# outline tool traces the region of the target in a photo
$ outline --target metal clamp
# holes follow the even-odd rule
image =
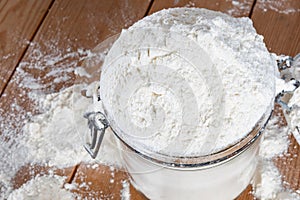
[[[300,73],[296,73],[300,68],[300,53],[293,58],[289,56],[279,56],[277,60],[278,69],[280,73],[281,78],[287,83],[288,83],[288,87],[282,91],[278,94],[277,95],[275,99],[275,102],[279,103],[281,106],[285,111],[285,114],[287,120],[289,116],[289,114],[293,109],[300,109],[297,105],[290,106],[289,107],[288,102],[291,96],[294,92],[300,85],[299,79],[300,79],[299,75]],[[300,130],[299,126],[294,127],[296,130],[292,132],[295,138],[299,145],[300,145]],[[284,97],[289,96],[286,98]]]
[[[284,96],[287,94],[293,94],[294,91],[300,86],[300,82],[295,75],[295,72],[294,72],[297,67],[300,67],[300,54],[297,54],[294,58],[289,56],[278,56],[277,61],[277,63],[278,69],[280,73],[281,79],[288,83],[289,87],[283,90],[279,93],[277,95],[275,98],[275,102],[279,104],[286,110],[289,112],[292,108],[288,106],[288,101],[284,100]]]
[[[88,119],[88,126],[90,130],[90,133],[91,141],[87,141],[84,147],[93,159],[95,159],[99,151],[101,143],[102,143],[105,131],[108,128],[109,124],[105,116],[102,112],[89,112],[84,115],[84,117]]]

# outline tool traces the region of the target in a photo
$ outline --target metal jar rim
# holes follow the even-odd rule
[[[271,104],[263,115],[258,121],[252,130],[243,138],[234,144],[226,148],[214,153],[208,155],[200,156],[174,156],[166,155],[154,152],[137,150],[123,140],[120,136],[115,128],[113,121],[108,119],[111,129],[116,137],[131,151],[135,153],[149,161],[157,165],[173,169],[182,170],[194,170],[206,168],[209,168],[223,164],[229,161],[238,156],[249,148],[256,141],[261,137],[262,133],[272,114],[273,110],[274,103]],[[103,110],[107,113],[105,109]]]

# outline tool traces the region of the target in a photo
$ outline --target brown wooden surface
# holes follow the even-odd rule
[[[0,94],[1,94],[6,84],[9,80],[15,68],[27,47],[29,46],[28,42],[30,41],[37,30],[44,17],[47,13],[47,11],[51,4],[52,0],[41,0],[43,1],[31,0],[24,1],[22,0],[2,0],[0,3],[0,70]]]
[[[90,50],[103,40],[121,31],[121,29],[129,26],[136,21],[144,16],[149,4],[148,0],[135,0],[125,1],[113,0],[109,1],[103,0],[89,0],[85,1],[79,0],[55,0],[38,30],[33,31],[35,34],[24,56],[20,62],[17,57],[13,62],[22,63],[22,68],[26,73],[26,75],[34,77],[43,87],[39,89],[46,93],[50,93],[73,84],[74,80],[72,77],[63,83],[54,83],[56,76],[45,76],[55,68],[74,68],[77,64],[82,56],[77,54],[78,49],[86,49]],[[3,118],[10,117],[9,113],[14,112],[20,112],[11,105],[19,105],[22,109],[23,119],[11,119],[14,123],[7,127],[1,127],[0,134],[13,127],[20,128],[19,126],[26,119],[30,118],[31,114],[36,112],[35,107],[29,98],[26,94],[30,89],[22,86],[21,84],[24,77],[20,76],[15,72],[10,80],[5,80],[8,84],[0,98],[0,114]],[[14,179],[14,183],[16,188],[18,187],[33,177],[30,173],[31,167],[29,166],[21,169]],[[23,19],[29,22],[33,16],[38,17],[36,13],[31,13],[29,8],[26,8]],[[72,177],[75,171],[71,169],[57,170],[57,174],[64,175]],[[34,174],[43,174],[47,172],[46,168],[36,165]],[[52,56],[60,58],[54,63],[48,64],[44,58],[48,56]],[[14,66],[6,65],[1,65],[1,73],[9,70],[13,71]],[[13,31],[9,33],[14,37],[18,37],[22,40],[30,40],[24,36],[19,34],[14,36]],[[13,53],[18,51],[19,46],[16,44],[11,47]],[[17,25],[19,18],[19,14],[15,12],[14,21]],[[0,22],[0,30],[10,27]],[[39,4],[46,1],[35,0],[31,4]],[[77,55],[64,57],[64,56],[71,52]],[[32,26],[23,26],[22,29],[28,29]],[[71,77],[74,73],[65,70]],[[34,5],[30,5],[31,9],[36,10]],[[10,29],[15,30],[12,23]],[[36,53],[42,55],[37,58]],[[44,11],[40,7],[39,12]]]
[[[198,7],[205,8],[226,13],[236,17],[247,16],[249,16],[254,0],[241,0],[235,1],[239,3],[238,5],[237,5],[231,2],[233,1],[215,0],[164,0],[155,0],[152,7],[151,8],[150,13],[152,13],[165,8],[180,7]]]
[[[66,64],[75,65],[82,56],[68,57],[63,59],[51,66],[45,65],[39,69],[32,68],[30,64],[40,62],[32,57],[34,50],[38,47],[43,55],[55,54],[57,50],[63,55],[69,52],[75,52],[79,49],[92,49],[106,38],[120,32],[121,28],[127,27],[145,15],[148,8],[151,13],[164,8],[185,6],[202,7],[222,11],[237,16],[251,16],[259,34],[264,35],[266,44],[272,52],[293,55],[300,51],[300,30],[299,26],[300,12],[285,14],[269,10],[265,11],[258,5],[262,2],[258,0],[252,9],[254,0],[240,0],[238,6],[230,1],[216,0],[175,0],[154,0],[152,5],[150,1],[133,0],[121,1],[89,0],[85,1],[77,0],[55,0],[48,14],[45,9],[51,5],[48,1],[19,1],[9,1],[9,5],[16,3],[22,4],[24,8],[9,6],[6,1],[0,1],[0,56],[5,56],[11,52],[17,55],[1,61],[0,82],[0,91],[3,86],[8,83],[0,102],[0,114],[5,117],[5,113],[14,111],[11,106],[13,102],[19,104],[27,111],[35,111],[27,97],[15,98],[24,88],[19,88],[19,81],[9,81],[9,77],[18,63],[23,51],[27,50],[21,61],[25,64],[28,74],[38,79],[41,84],[46,86],[41,90],[48,93],[55,91],[62,87],[66,87],[74,82],[73,78],[68,79],[63,85],[61,83],[53,84],[54,77],[44,77],[53,68],[63,68]],[[82,163],[78,168],[58,170],[58,174],[70,176],[69,182],[80,184],[87,183],[90,187],[80,187],[72,191],[84,197],[99,197],[112,197],[119,200],[122,187],[122,181],[128,180],[128,176],[125,172],[113,170],[108,167],[100,166],[94,169]],[[275,160],[276,164],[280,169],[289,188],[300,189],[300,147],[296,143],[292,136],[288,154]],[[23,167],[14,180],[15,186],[17,188],[33,176],[29,174],[30,167]],[[11,38],[17,38],[21,41],[30,40],[33,35],[33,44],[26,50],[26,43],[17,42],[13,39],[9,39],[10,43],[5,43],[4,48],[2,42],[3,38],[7,41],[7,33],[11,34]],[[251,185],[238,197],[239,200],[254,199],[250,193]],[[130,186],[131,199],[146,199],[143,195]],[[47,169],[35,165],[35,173],[47,173]],[[300,9],[299,1],[288,0],[288,4]],[[8,19],[6,14],[11,15]],[[22,27],[17,29],[16,25]],[[19,12],[14,12],[15,8]],[[15,78],[15,73],[11,80]]]
[[[121,192],[123,188],[122,182],[127,181],[129,184],[129,179],[127,173],[121,170],[117,170],[106,166],[100,166],[93,169],[91,165],[87,165],[81,164],[74,178],[72,183],[79,185],[83,183],[86,183],[88,187],[78,187],[72,191],[79,195],[83,198],[87,198],[92,199],[92,198],[99,199],[121,199]],[[130,193],[131,199],[138,200],[142,200],[146,199],[143,194],[139,192],[130,184]]]
[[[264,10],[262,9],[264,4],[261,0],[258,0],[254,9],[252,17],[251,17],[253,21],[258,33],[264,36],[264,40],[269,50],[277,54],[282,54],[294,56],[300,52],[300,12],[294,12],[287,14],[277,12],[271,9]],[[300,10],[300,0],[286,0],[281,4],[287,7]],[[273,4],[276,4],[276,1],[270,1],[272,2],[270,6]],[[284,8],[279,9],[279,11],[284,11]]]

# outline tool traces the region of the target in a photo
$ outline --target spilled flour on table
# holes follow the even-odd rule
[[[252,0],[246,0],[242,1],[236,0],[232,0],[232,8],[229,9],[225,11],[227,13],[231,15],[238,16],[245,16],[251,9],[253,2]]]
[[[86,130],[86,124],[80,113],[84,113],[88,108],[90,104],[90,99],[82,96],[80,92],[83,89],[89,87],[82,85],[74,85],[57,93],[49,94],[44,96],[41,101],[47,111],[39,115],[34,116],[31,120],[27,122],[23,129],[27,134],[18,139],[18,145],[13,145],[7,144],[6,152],[14,149],[14,155],[13,160],[17,166],[16,170],[23,164],[30,162],[45,163],[49,166],[65,167],[74,165],[80,162],[91,162],[88,155],[82,147],[82,143],[80,133]],[[272,117],[265,131],[265,137],[259,153],[260,159],[258,168],[255,179],[253,184],[254,190],[253,194],[260,199],[300,199],[298,194],[284,189],[280,173],[274,164],[272,159],[285,153],[289,144],[288,135],[289,131],[288,127],[281,127],[277,124],[282,120],[278,117]],[[9,199],[43,199],[43,197],[54,199],[75,199],[68,190],[78,187],[73,184],[69,184],[62,189],[63,182],[65,178],[53,175],[46,176],[38,176],[29,181],[18,189],[7,193]],[[117,150],[110,139],[111,133],[105,135],[105,138],[102,147],[100,151],[101,157],[95,161],[109,165],[121,166],[121,160],[118,156]],[[125,200],[130,199],[129,182],[123,180],[120,193],[121,199]],[[6,166],[11,169],[13,162],[9,163],[0,162],[1,167],[0,178],[2,182]],[[4,184],[9,185],[9,179],[14,174],[9,174]],[[99,164],[94,164],[90,168],[96,168]],[[79,187],[88,187],[88,183]],[[1,145],[1,150],[5,146]],[[0,151],[2,156],[4,152]],[[46,193],[40,191],[47,191]]]
[[[1,193],[0,198],[17,199],[41,199],[45,198],[58,199],[74,199],[74,196],[69,191],[74,185],[69,185],[63,188],[62,186],[65,178],[53,175],[38,176],[29,181],[19,188],[13,191],[10,184],[10,180],[21,166],[29,162],[43,163],[49,166],[68,167],[83,161],[88,162],[92,161],[82,147],[82,138],[80,134],[87,130],[86,122],[82,117],[83,113],[88,110],[91,100],[81,95],[81,91],[85,88],[93,88],[93,85],[89,86],[85,85],[74,85],[59,92],[45,95],[40,94],[34,97],[44,109],[43,113],[34,116],[26,122],[22,129],[24,133],[14,140],[7,141],[1,136],[0,156],[7,159],[1,159],[0,166],[0,183]],[[280,155],[286,151],[289,143],[288,138],[289,129],[286,127],[280,127],[276,124],[281,120],[277,117],[273,117],[266,128],[265,136],[260,153],[260,161],[255,181],[253,184],[255,197],[262,199],[300,199],[297,193],[288,191],[284,189],[280,173],[272,161],[273,158]],[[106,134],[104,142],[100,151],[101,156],[96,162],[112,165],[121,166],[121,161],[115,148],[110,138],[111,134]],[[122,199],[130,199],[129,184],[127,181],[123,181],[120,195]],[[7,152],[13,152],[13,153],[8,156]],[[96,164],[91,167],[98,167]],[[300,102],[299,96],[296,96]]]
[[[93,161],[83,147],[83,135],[89,132],[87,124],[87,120],[83,118],[84,113],[90,109],[91,100],[81,95],[82,90],[89,90],[93,88],[93,84],[89,85],[85,84],[71,85],[76,77],[74,73],[79,76],[87,78],[92,76],[84,68],[78,65],[78,61],[85,59],[93,59],[92,63],[96,64],[102,61],[106,52],[98,53],[93,53],[89,50],[78,49],[77,51],[73,51],[69,48],[64,52],[60,50],[55,46],[48,45],[52,52],[47,54],[43,53],[41,46],[35,42],[29,45],[34,48],[33,53],[28,55],[28,59],[20,63],[13,79],[12,83],[18,86],[13,96],[18,97],[11,99],[10,95],[4,93],[1,99],[10,101],[12,105],[8,108],[0,108],[0,126],[1,130],[0,139],[0,199],[74,199],[67,190],[69,190],[73,187],[62,189],[65,177],[50,175],[37,176],[19,188],[15,188],[13,178],[21,169],[29,164],[48,167],[52,169],[72,167],[82,162],[104,164],[114,166],[118,169],[121,166],[118,152],[112,139],[112,133],[108,130],[100,150],[102,156]],[[63,84],[65,88],[59,89],[59,84]],[[28,172],[34,176],[34,172]],[[48,192],[45,188],[50,187]],[[57,64],[57,68],[52,66]],[[101,72],[96,71],[98,75]]]
[[[73,194],[69,191],[63,188],[62,187],[63,184],[65,180],[65,178],[60,176],[53,175],[50,175],[46,176],[37,176],[30,180],[25,184],[20,187],[20,188],[15,190],[8,196],[8,200],[36,200],[38,199],[43,200],[43,199],[47,200],[51,199],[52,200],[70,200],[75,199],[75,195]]]
[[[89,131],[86,120],[82,117],[86,111],[88,111],[91,100],[81,95],[81,90],[86,89],[85,85],[74,85],[59,92],[42,96],[40,100],[46,111],[41,114],[33,116],[30,120],[26,122],[22,130],[22,135],[15,139],[15,143],[5,142],[1,137],[1,146],[0,153],[4,161],[0,162],[0,178],[1,185],[9,186],[10,180],[21,167],[28,163],[36,163],[41,165],[45,165],[49,167],[59,167],[57,168],[71,167],[81,162],[90,163],[96,162],[102,164],[120,167],[121,163],[117,149],[113,139],[113,134],[108,130],[104,138],[100,151],[101,156],[94,160],[92,160],[83,147],[83,135]],[[13,151],[11,155],[6,154]]]
[[[283,187],[282,179],[279,171],[274,164],[272,159],[278,156],[280,156],[286,153],[289,143],[289,138],[288,140],[289,132],[289,128],[279,125],[282,119],[277,116],[273,116],[268,123],[265,129],[264,135],[264,139],[261,144],[261,147],[259,153],[259,161],[257,171],[253,180],[253,185],[252,183],[254,189],[253,193],[256,198],[263,200],[272,199],[276,199],[281,194],[285,191]]]
[[[128,181],[126,180],[125,179],[122,183],[122,187],[123,187],[121,191],[121,200],[130,200],[130,185]]]
[[[298,12],[300,12],[300,8],[296,2],[298,1],[280,0],[257,0],[255,4],[255,8],[258,8],[264,12],[266,12],[270,10],[276,12],[283,14],[290,14]],[[252,0],[246,0],[242,1],[238,0],[231,0],[232,6],[229,10],[225,10],[225,12],[231,15],[240,16],[244,15],[242,14],[248,14],[251,9],[253,2]]]
[[[298,88],[294,93],[292,98],[290,99],[289,103],[289,107],[293,108],[291,112],[286,114],[286,118],[291,127],[291,131],[293,132],[295,138],[298,142],[300,145],[300,88]]]
[[[296,12],[300,12],[300,9],[297,3],[296,3],[297,1],[282,0],[278,1],[274,0],[260,0],[256,3],[258,7],[258,8],[262,9],[265,12],[269,10],[271,10],[279,13],[286,14],[291,14]]]
[[[24,138],[20,142],[23,147],[28,150],[28,160],[32,162],[41,163],[46,163],[50,166],[64,167],[73,166],[81,162],[91,162],[91,159],[82,147],[84,144],[84,135],[89,133],[87,122],[83,117],[84,114],[92,103],[91,100],[81,95],[81,90],[85,89],[84,85],[74,85],[58,93],[49,94],[43,97],[43,106],[47,111],[44,113],[33,117],[30,121],[26,123],[23,129],[24,133]],[[111,138],[112,134],[106,134],[102,148],[106,152],[95,162],[111,165],[120,165],[116,152],[112,152],[116,149]]]
[[[66,177],[54,175],[37,175],[18,188],[13,188],[12,179],[21,168],[29,163],[58,168],[70,167],[82,162],[90,163],[92,169],[98,168],[98,163],[115,166],[117,169],[123,166],[112,137],[113,135],[109,130],[106,134],[97,159],[93,161],[82,147],[83,141],[82,134],[88,131],[86,120],[81,116],[90,109],[91,100],[81,95],[82,90],[94,87],[86,84],[72,85],[74,74],[88,78],[93,77],[83,67],[77,66],[78,59],[95,56],[89,51],[79,49],[75,51],[68,49],[64,52],[53,49],[53,53],[48,55],[43,54],[38,44],[31,43],[35,50],[29,57],[30,62],[24,61],[19,65],[13,82],[22,89],[16,93],[18,98],[13,99],[11,106],[8,110],[0,109],[0,126],[1,130],[0,141],[0,199],[71,199],[78,198],[69,191],[75,188],[88,188],[91,183],[84,182],[80,185],[72,184],[64,184]],[[253,194],[260,199],[300,199],[300,192],[295,192],[285,189],[280,172],[274,164],[273,159],[284,154],[287,150],[289,142],[288,137],[289,131],[288,127],[281,127],[277,125],[279,118],[273,117],[266,128],[265,137],[259,154],[260,158],[258,169],[253,184]],[[131,198],[129,181],[122,181],[121,199],[127,200]],[[37,108],[35,112],[23,107],[24,102],[29,99]],[[300,115],[291,114],[292,128],[299,123],[294,119]],[[300,96],[295,94],[293,104],[300,106]],[[65,88],[58,90],[57,84],[65,84]],[[9,96],[5,94],[0,98],[5,98]],[[102,54],[99,59],[105,58]],[[115,183],[113,178],[110,183]],[[54,68],[53,65],[60,65]]]

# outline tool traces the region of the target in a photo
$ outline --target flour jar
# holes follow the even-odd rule
[[[96,157],[107,126],[112,129],[116,137],[125,168],[129,173],[133,185],[150,199],[232,199],[238,196],[250,182],[257,165],[257,155],[264,128],[271,114],[275,101],[284,105],[281,98],[286,91],[282,90],[277,94],[275,90],[275,77],[279,75],[275,59],[267,50],[263,42],[263,38],[257,34],[250,19],[244,18],[237,19],[221,13],[204,9],[188,8],[178,8],[161,11],[143,19],[128,29],[123,31],[111,48],[103,64],[100,82],[100,89],[94,99],[102,103],[102,109],[87,114],[91,131],[91,140],[84,146],[92,157]],[[280,60],[280,70],[284,71],[289,59]],[[299,86],[299,81],[291,81],[292,89]]]
[[[262,126],[258,125],[250,134],[239,143],[223,151],[205,157],[183,158],[172,158],[167,164],[166,159],[155,159],[142,154],[129,146],[119,139],[119,143],[123,160],[126,168],[130,175],[131,183],[149,199],[233,199],[239,195],[249,184],[255,171],[258,160],[257,156],[261,140]],[[269,109],[266,116],[270,114]]]

